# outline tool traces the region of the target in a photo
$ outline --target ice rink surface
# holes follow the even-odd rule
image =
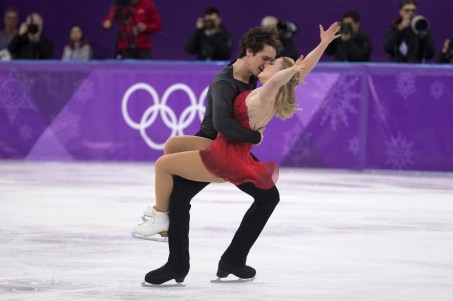
[[[225,284],[210,283],[214,278],[219,258],[229,243],[251,201],[249,197],[230,184],[211,184],[193,200],[191,214],[191,270],[182,287],[172,282],[163,286],[141,287],[146,272],[165,264],[168,254],[167,243],[135,239],[130,236],[130,230],[140,219],[142,210],[154,202],[154,182],[153,165],[149,163],[47,163],[15,161],[0,161],[0,300],[168,300],[172,301],[183,300],[342,300],[346,301],[387,300],[453,301],[453,174],[384,172],[361,172],[303,169],[282,169],[278,184],[281,201],[249,255],[247,263],[257,269],[257,276],[254,282]]]

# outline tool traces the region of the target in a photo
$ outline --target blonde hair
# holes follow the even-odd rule
[[[276,96],[275,109],[276,107],[276,114],[280,119],[284,120],[293,116],[294,111],[299,109],[298,105],[296,101],[296,96],[295,89],[299,83],[299,73],[296,73],[285,85],[280,88]],[[292,67],[295,63],[294,60],[288,57],[282,57],[282,70]]]

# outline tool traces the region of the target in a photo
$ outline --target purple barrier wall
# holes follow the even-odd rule
[[[398,14],[398,6],[401,0],[359,1],[341,1],[334,0],[312,1],[291,0],[281,1],[248,1],[232,0],[228,1],[212,0],[199,0],[195,1],[183,0],[178,1],[154,0],[162,19],[163,25],[162,31],[153,37],[156,59],[194,59],[183,51],[184,46],[195,25],[196,18],[200,16],[205,8],[209,6],[215,6],[220,9],[225,26],[229,29],[236,39],[235,49],[238,49],[239,38],[251,27],[259,25],[261,18],[267,15],[271,14],[283,19],[290,20],[297,23],[300,29],[294,39],[301,53],[307,54],[319,41],[318,24],[328,25],[335,20],[339,20],[344,12],[350,9],[358,11],[362,17],[362,29],[370,35],[373,45],[372,61],[388,61],[388,57],[383,50],[383,39],[386,31]],[[55,41],[55,58],[60,58],[64,46],[68,41],[70,27],[74,24],[81,24],[85,29],[86,35],[93,45],[96,58],[102,59],[113,57],[115,38],[115,31],[104,32],[100,26],[101,21],[105,16],[114,0],[41,0],[37,1],[23,0],[1,0],[0,5],[0,13],[11,5],[18,7],[21,13],[21,21],[32,11],[40,12],[45,17],[45,30]],[[432,1],[418,1],[419,14],[426,16],[430,20],[436,46],[436,50],[440,51],[443,41],[447,38],[453,38],[453,32],[451,24],[453,17],[453,0],[434,0]],[[323,59],[331,60],[331,56]]]
[[[0,158],[9,159],[44,160],[156,160],[162,153],[163,142],[172,135],[192,134],[196,132],[203,115],[207,86],[211,78],[224,65],[215,63],[163,62],[92,62],[88,63],[32,62],[13,62],[0,64]],[[253,151],[260,159],[277,161],[285,166],[363,169],[391,169],[453,171],[453,67],[433,65],[351,64],[318,64],[306,80],[306,85],[298,87],[298,100],[302,109],[291,119],[285,122],[275,119],[266,128],[264,142]]]

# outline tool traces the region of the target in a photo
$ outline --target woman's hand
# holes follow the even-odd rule
[[[300,72],[302,71],[307,67],[305,61],[304,62],[304,57],[302,54],[292,67],[295,72]]]
[[[324,29],[322,25],[319,25],[320,31],[320,37],[322,42],[326,42],[327,44],[331,42],[337,38],[341,36],[342,35],[337,32],[339,32],[341,27],[339,23],[338,22],[334,22],[325,32]]]

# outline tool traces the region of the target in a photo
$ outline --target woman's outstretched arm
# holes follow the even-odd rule
[[[322,25],[319,25],[320,32],[320,36],[321,40],[317,47],[310,52],[305,58],[305,67],[299,72],[300,76],[299,80],[302,84],[304,78],[315,66],[319,61],[322,55],[330,43],[337,38],[342,35],[338,33],[340,29],[340,25],[338,22],[334,22],[325,32]]]

